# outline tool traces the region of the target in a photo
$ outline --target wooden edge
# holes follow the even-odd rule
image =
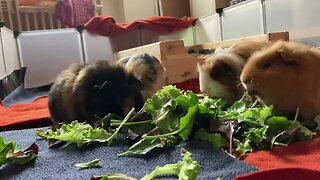
[[[188,49],[192,49],[196,51],[198,51],[202,49],[215,49],[216,47],[223,46],[229,46],[240,41],[248,40],[253,41],[265,41],[284,40],[289,40],[289,33],[287,32],[274,32],[276,33],[271,33],[260,35],[234,39],[220,41],[209,43],[208,43],[197,45],[186,47]]]
[[[161,46],[162,48],[163,46],[163,44],[174,44],[181,41],[183,45],[183,40],[178,40],[174,41],[161,41],[154,43],[141,46],[124,50],[116,52],[114,52],[114,56],[117,60],[118,59],[132,55],[137,53],[148,52],[152,54],[154,54],[150,52],[152,51],[159,50]]]

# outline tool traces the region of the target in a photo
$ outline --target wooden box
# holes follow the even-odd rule
[[[214,49],[220,46],[229,46],[236,42],[244,40],[263,41],[289,40],[289,36],[288,32],[281,32],[277,33],[270,33],[262,35],[230,40],[209,43],[185,47],[182,40],[170,41],[163,41],[130,49],[125,50],[121,51],[115,53],[115,58],[118,59],[138,53],[148,53],[153,55],[157,57],[162,63],[166,70],[166,77],[165,84],[172,84],[181,82],[192,79],[198,78],[197,65],[197,61],[204,60],[205,57],[199,56],[199,57],[189,54],[190,50],[197,52],[202,49]]]

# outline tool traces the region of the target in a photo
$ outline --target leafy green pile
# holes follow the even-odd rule
[[[154,177],[162,175],[173,175],[177,176],[179,180],[191,180],[195,179],[199,172],[201,167],[199,163],[193,160],[192,159],[192,154],[184,149],[181,150],[181,154],[184,158],[177,163],[173,164],[168,164],[164,166],[160,167],[157,167],[150,173],[141,178],[141,180],[149,180],[154,179]],[[136,180],[138,180],[134,178],[123,174],[108,174],[110,175],[96,176],[92,178],[93,180],[98,179],[119,179]]]
[[[38,153],[38,147],[36,144],[32,144],[30,147],[25,150],[19,150],[16,148],[16,144],[14,141],[10,142],[5,142],[4,138],[0,136],[0,166],[7,164],[12,162],[17,163],[22,165],[27,163],[31,161],[36,158],[36,156]]]
[[[231,154],[241,158],[245,153],[258,150],[271,148],[275,145],[286,145],[295,140],[309,140],[313,138],[315,133],[303,126],[297,119],[297,114],[295,119],[291,120],[286,117],[274,115],[272,107],[255,103],[248,105],[242,100],[236,102],[230,107],[226,107],[220,99],[212,99],[205,96],[199,96],[190,91],[182,91],[174,86],[169,85],[157,92],[145,102],[143,110],[132,117],[133,110],[128,114],[124,120],[115,119],[109,115],[101,120],[100,127],[94,128],[87,124],[81,124],[75,121],[68,125],[64,125],[56,131],[42,132],[37,134],[48,139],[53,139],[65,141],[78,144],[80,146],[92,141],[107,142],[110,144],[117,134],[120,129],[131,139],[135,142],[127,151],[119,154],[121,156],[128,154],[145,154],[156,148],[161,148],[174,145],[180,141],[192,138],[208,142],[214,147],[226,150]],[[114,130],[113,136],[107,131]]]

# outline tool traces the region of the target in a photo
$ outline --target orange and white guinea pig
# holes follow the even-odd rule
[[[242,41],[231,46],[223,48],[224,47],[219,47],[215,50],[214,54],[203,61],[197,64],[199,73],[200,91],[212,98],[221,98],[226,101],[227,104],[231,105],[242,97],[244,93],[243,87],[241,86],[240,77],[241,72],[248,58],[256,51],[260,50],[270,43],[265,42],[249,41]]]
[[[286,115],[287,114],[294,114],[299,107],[299,115],[306,121],[312,121],[314,117],[320,113],[320,50],[316,48],[303,44],[291,41],[287,42],[282,41],[278,41],[268,48],[260,52],[253,54],[249,59],[243,70],[240,78],[245,88],[249,93],[258,97],[267,104],[273,105],[276,112]]]

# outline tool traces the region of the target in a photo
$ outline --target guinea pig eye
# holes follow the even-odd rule
[[[266,61],[268,62],[264,62],[261,67],[264,69],[266,69],[270,68],[272,64],[271,63],[270,61]]]
[[[212,79],[219,79],[221,77],[221,73],[218,71],[211,71],[210,76]]]

